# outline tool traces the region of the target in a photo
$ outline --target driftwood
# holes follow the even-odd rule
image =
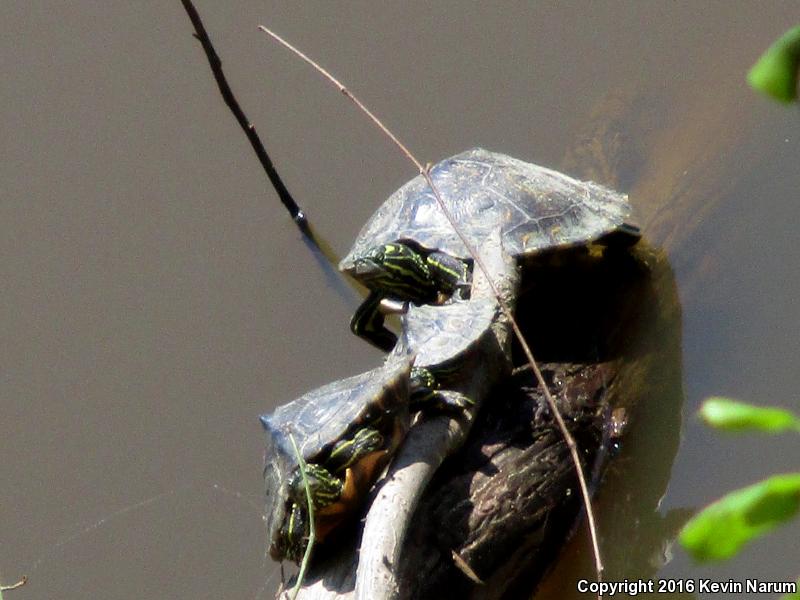
[[[428,490],[412,527],[418,534],[409,541],[403,563],[408,598],[443,597],[512,598],[529,596],[573,529],[582,509],[576,486],[574,470],[563,440],[541,405],[540,390],[516,376],[495,392],[464,450],[443,469]],[[624,265],[595,264],[599,271],[592,276],[590,267],[557,267],[564,278],[582,283],[561,287],[568,293],[545,302],[545,307],[532,300],[531,314],[549,314],[557,330],[560,326],[573,345],[565,344],[555,332],[539,331],[555,342],[547,344],[541,336],[538,346],[543,361],[547,372],[562,411],[582,451],[585,469],[596,485],[616,444],[611,414],[624,415],[630,427],[635,427],[665,395],[651,394],[653,376],[662,368],[664,373],[679,374],[678,361],[666,364],[667,350],[677,359],[674,342],[680,339],[674,312],[667,307],[645,314],[630,312],[634,304],[657,301],[651,272],[636,262]],[[576,332],[567,325],[572,308],[567,297],[594,298],[590,293],[599,281],[605,281],[608,300],[575,325]],[[625,349],[626,342],[648,336],[654,329],[671,330],[671,338],[662,338],[663,345],[635,355]],[[660,447],[677,449],[680,395],[657,409],[676,423],[674,438],[656,440]],[[669,472],[651,463],[652,471],[638,483],[647,489],[651,475],[660,481],[651,487],[663,491]],[[463,560],[483,583],[474,582],[459,566]],[[566,304],[562,312],[552,312],[559,299]],[[630,317],[620,322],[612,317],[627,313]],[[610,280],[610,269],[618,272],[618,281]],[[659,496],[648,506],[654,510]],[[651,317],[667,317],[668,323]],[[527,329],[535,341],[538,335]],[[632,302],[627,308],[619,303]]]
[[[443,597],[500,597],[513,585],[519,587],[518,573],[525,572],[528,578],[538,579],[571,529],[581,505],[576,474],[565,442],[553,422],[540,391],[528,372],[508,379],[495,393],[496,405],[485,413],[480,432],[449,467],[432,484],[426,494],[424,503],[414,520],[414,537],[409,540],[401,564],[406,598]],[[544,364],[542,369],[559,401],[559,408],[577,442],[588,470],[602,461],[601,455],[610,449],[611,439],[606,433],[608,406],[605,402],[606,393],[615,373],[615,365]]]
[[[665,253],[641,242],[630,256],[621,255],[602,261],[561,253],[532,270],[517,312],[538,359],[556,370],[577,363],[587,369],[601,369],[609,386],[597,390],[598,407],[586,413],[577,397],[561,396],[566,413],[577,416],[575,434],[590,445],[582,449],[598,481],[607,452],[608,416],[614,408],[625,408],[628,422],[622,455],[613,463],[604,483],[614,494],[603,517],[617,525],[603,533],[605,547],[635,549],[604,558],[608,578],[653,576],[669,552],[665,551],[687,514],[677,510],[662,516],[658,511],[679,441],[682,403],[680,305],[672,271]],[[445,463],[427,489],[412,520],[400,563],[388,565],[401,573],[400,597],[442,597],[511,598],[527,596],[538,584],[579,519],[581,508],[575,501],[574,485],[559,440],[537,428],[545,422],[525,417],[528,432],[520,431],[519,421],[504,422],[509,394],[499,390],[486,404],[464,449]],[[638,137],[639,124],[651,117],[638,112],[645,104],[621,92],[606,102],[564,162],[566,172],[630,191],[647,240],[668,251],[681,245],[700,219],[707,218],[737,179],[725,176],[725,165],[697,138],[716,139],[733,146],[749,122],[733,105],[715,108],[715,114],[698,125],[685,120],[669,130]],[[354,579],[331,577],[331,559],[339,563],[342,574],[357,563],[358,531],[324,552],[315,566],[316,588],[326,598],[354,596]],[[560,584],[544,582],[537,597],[561,598]],[[520,387],[515,391],[526,395],[517,410],[537,405],[536,392]],[[703,107],[689,98],[688,106],[669,108],[684,113]],[[648,424],[659,423],[660,437],[648,435]],[[580,574],[592,580],[594,574],[590,568]],[[531,511],[518,509],[523,498]],[[396,519],[385,525],[392,532]],[[525,437],[534,444],[518,442]]]
[[[371,506],[364,526],[355,587],[357,598],[379,600],[395,598],[403,587],[401,551],[417,505],[430,480],[445,458],[462,446],[484,401],[496,383],[509,374],[511,363],[511,330],[485,273],[478,270],[474,274],[470,299],[445,306],[411,306],[403,319],[403,335],[393,353],[416,352],[416,366],[435,367],[444,363],[457,371],[450,374],[437,394],[452,406],[461,406],[455,414],[432,416],[420,414],[420,421],[411,431],[410,439],[404,444]],[[514,259],[505,253],[498,229],[477,249],[496,289],[512,309],[519,288],[519,273]],[[483,334],[473,341],[468,333],[473,323]],[[393,523],[395,527],[387,528],[386,523]]]

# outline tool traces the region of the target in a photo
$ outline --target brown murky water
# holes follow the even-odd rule
[[[270,598],[279,575],[263,553],[260,413],[325,382],[374,367],[380,356],[349,333],[347,324],[359,296],[320,269],[272,194],[247,143],[224,107],[179,3],[91,3],[43,8],[26,2],[0,6],[2,160],[0,164],[0,415],[0,580],[32,579],[11,598]],[[228,4],[197,2],[241,100],[290,188],[336,251],[342,253],[379,202],[415,172],[355,110],[307,68],[255,30],[266,23],[330,67],[425,160],[435,160],[477,144],[557,168],[591,110],[612,90],[631,85],[646,98],[636,109],[642,131],[637,168],[621,175],[657,243],[667,245],[682,301],[683,412],[680,445],[660,512],[695,506],[767,474],[797,468],[800,450],[795,439],[732,438],[707,432],[692,415],[704,396],[721,393],[763,403],[797,405],[800,345],[800,250],[796,235],[800,214],[800,112],[763,101],[744,85],[743,73],[765,45],[797,20],[797,3],[616,3],[503,7],[449,3],[386,6],[307,3],[299,6],[248,1]],[[800,559],[796,524],[748,548],[738,559],[714,569],[696,568],[677,547],[660,577],[795,579]],[[584,535],[578,533],[547,586],[552,597],[575,597],[574,580],[592,570]],[[636,547],[610,542],[605,549],[610,565],[642,560]],[[669,202],[677,197],[704,210],[669,228]],[[601,497],[604,530],[615,529],[612,492]],[[675,436],[655,422],[641,424],[639,436]],[[652,458],[668,470],[672,455]],[[624,491],[636,496],[635,480]]]

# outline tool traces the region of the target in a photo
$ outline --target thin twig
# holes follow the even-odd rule
[[[589,493],[575,440],[569,431],[528,345],[509,307],[500,294],[476,250],[457,225],[453,216],[447,208],[430,175],[430,167],[423,165],[395,135],[340,82],[321,66],[287,41],[261,24],[261,30],[312,66],[368,116],[383,133],[390,138],[406,157],[417,167],[431,189],[443,213],[480,270],[484,273],[505,317],[508,319],[542,391],[568,447],[574,464],[587,514],[598,582],[602,580],[603,568],[594,516]]]
[[[191,0],[181,0],[184,7],[195,29],[194,37],[200,42],[207,57],[211,69],[223,99],[244,131],[260,162],[281,201],[302,233],[313,241],[314,237],[310,228],[305,214],[292,197],[275,168],[254,126],[248,119],[240,106],[227,81],[222,68],[222,63],[208,35],[201,19]]]
[[[0,592],[10,591],[21,587],[25,585],[28,580],[27,576],[23,576],[19,581],[13,584],[9,585],[0,585]]]
[[[306,494],[309,524],[309,537],[303,559],[300,566],[295,585],[291,593],[291,600],[295,600],[301,588],[311,557],[316,540],[315,516],[313,502],[305,468],[306,464],[298,448],[293,435],[289,432],[289,439],[293,448],[298,464]]]

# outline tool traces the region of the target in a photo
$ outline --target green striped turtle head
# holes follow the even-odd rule
[[[319,509],[334,503],[340,498],[343,487],[342,479],[335,477],[327,468],[311,463],[305,466],[307,481],[314,508]],[[302,506],[306,505],[307,500],[305,487],[302,475],[298,467],[289,482],[290,497],[294,502]]]
[[[278,560],[285,557],[299,563],[305,552],[310,529],[308,514],[301,503],[293,503],[282,525],[279,533],[271,549],[272,556]]]
[[[341,523],[346,516],[354,511],[390,455],[399,441],[387,439],[378,429],[365,426],[340,440],[333,446],[323,464],[305,463],[305,479],[298,465],[289,478],[287,510],[280,530],[270,548],[271,555],[278,560],[287,558],[299,563],[304,553],[308,542],[311,521],[308,510],[308,498],[310,494],[318,539],[321,540]],[[401,431],[395,427],[389,427],[388,433],[392,433],[397,437]],[[372,423],[378,427],[381,418]]]
[[[276,560],[299,560],[307,547],[311,524],[315,528],[316,541],[321,543],[361,510],[370,489],[401,444],[409,428],[410,372],[416,355],[411,354],[393,358],[377,368],[315,389],[261,417],[266,436],[264,476],[266,496],[266,524],[270,555]]]
[[[387,297],[410,301],[420,304],[434,302],[442,295],[449,296],[459,287],[468,286],[469,274],[468,263],[441,252],[426,252],[412,242],[404,240],[374,246],[353,261],[347,271],[372,291],[378,292]]]
[[[406,244],[400,243],[388,243],[373,247],[355,260],[351,272],[353,276],[368,288],[394,298],[419,302],[427,302],[437,298],[437,284],[423,255]]]

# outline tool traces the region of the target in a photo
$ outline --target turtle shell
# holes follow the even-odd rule
[[[583,182],[553,170],[480,148],[475,148],[437,163],[431,170],[430,174],[444,202],[461,230],[472,244],[479,244],[499,224],[506,251],[516,258],[543,250],[585,244],[619,228],[631,214],[627,196],[592,182]],[[391,195],[363,227],[350,251],[340,264],[341,270],[350,271],[354,268],[354,261],[373,246],[400,240],[410,240],[429,250],[438,250],[463,259],[469,258],[466,248],[441,210],[425,179],[420,174]]]
[[[269,540],[274,541],[286,516],[289,478],[299,464],[289,437],[292,433],[304,462],[314,462],[346,435],[371,418],[381,415],[391,415],[396,432],[406,433],[409,425],[408,401],[409,397],[409,379],[413,357],[403,356],[392,360],[379,368],[320,387],[260,417],[266,436],[264,476],[266,493],[266,517]]]
[[[409,306],[408,311],[402,318],[403,325],[401,338],[393,353],[400,356],[412,350],[417,353],[416,365],[420,367],[444,367],[461,360],[471,352],[485,335],[489,332],[497,313],[497,302],[488,298],[474,298],[469,301],[459,301],[441,306],[424,305],[420,306]]]

